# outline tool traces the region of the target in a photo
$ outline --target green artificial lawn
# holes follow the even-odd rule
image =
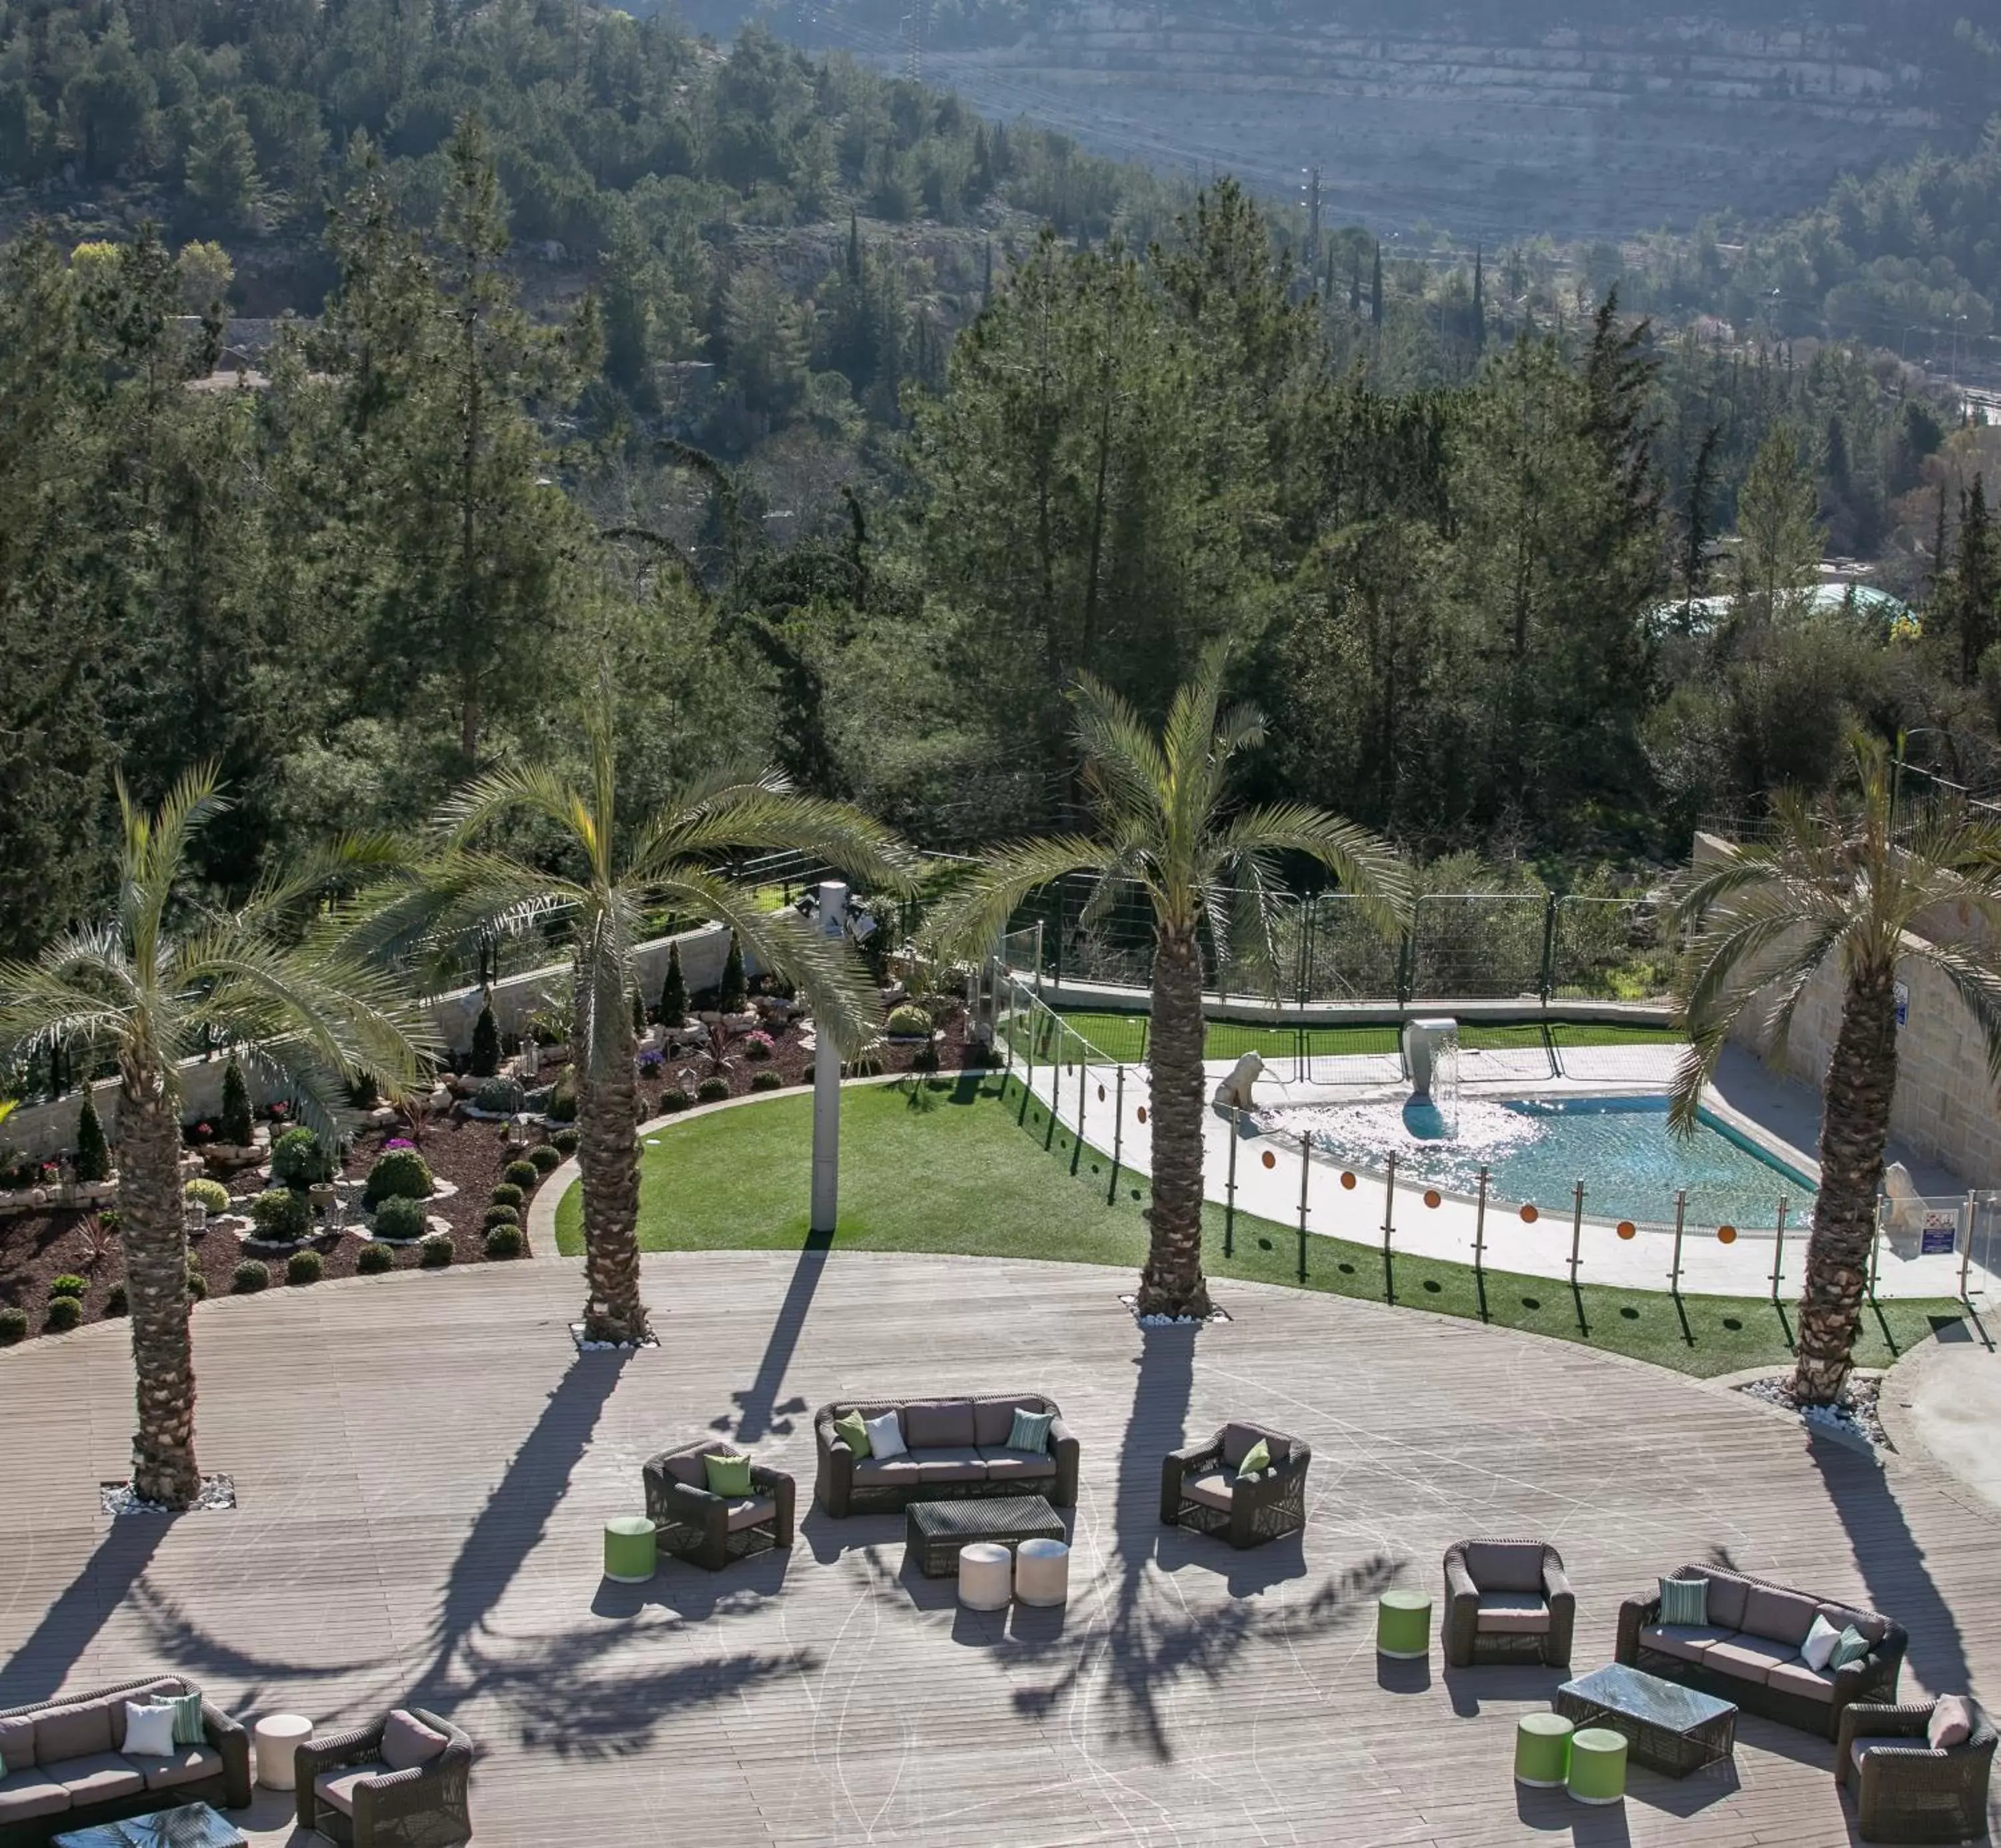
[[[1147,1178],[1126,1171],[1114,1177],[1105,1155],[1074,1140],[1011,1079],[966,1077],[849,1088],[844,1092],[840,1209],[834,1249],[949,1253],[1096,1263],[1136,1270],[1145,1254]],[[1632,1292],[1487,1271],[1483,1293],[1470,1266],[1395,1254],[1390,1268],[1397,1304],[1467,1317],[1484,1318],[1704,1376],[1787,1361],[1795,1317],[1766,1300]],[[640,1241],[646,1250],[799,1249],[807,1240],[812,1099],[795,1092],[649,1131],[643,1154]],[[1205,1261],[1210,1274],[1300,1287],[1297,1229],[1239,1213],[1227,1257],[1223,1208],[1207,1208]],[[1857,1362],[1880,1367],[1962,1313],[1955,1302],[1890,1301],[1865,1311]],[[1386,1295],[1381,1249],[1314,1236],[1307,1240],[1307,1288],[1381,1301]],[[559,1249],[580,1251],[580,1196],[573,1188],[558,1209]]]

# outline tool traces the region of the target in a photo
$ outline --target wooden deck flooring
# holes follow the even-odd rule
[[[284,1707],[343,1723],[406,1699],[453,1713],[482,1746],[473,1792],[479,1843],[1498,1843],[1567,1832],[1576,1843],[1844,1843],[1853,1839],[1820,1741],[1747,1717],[1733,1769],[1676,1783],[1636,1770],[1623,1810],[1589,1811],[1510,1781],[1513,1717],[1547,1702],[1556,1676],[1377,1663],[1373,1594],[1393,1580],[1436,1592],[1442,1548],[1465,1534],[1543,1535],[1562,1547],[1579,1594],[1578,1666],[1609,1659],[1617,1600],[1681,1562],[1710,1557],[1895,1613],[1913,1635],[1907,1686],[1994,1693],[2001,1680],[2001,1558],[1992,1515],[1940,1475],[1895,1459],[1886,1470],[1738,1398],[1569,1346],[1338,1299],[1228,1284],[1229,1325],[1143,1335],[1115,1300],[1124,1272],[953,1258],[740,1254],[649,1258],[663,1346],[635,1357],[574,1354],[566,1331],[580,1292],[572,1266],[547,1262],[346,1282],[204,1305],[197,1315],[204,1466],[235,1474],[241,1509],[172,1523],[99,1518],[96,1484],[127,1463],[130,1363],[115,1325],[0,1354],[0,1705],[166,1666],[189,1673],[245,1715]],[[934,1394],[1015,1387],[1051,1393],[1084,1446],[1068,1609],[990,1616],[959,1611],[950,1585],[903,1572],[900,1516],[830,1521],[810,1505],[811,1408],[843,1393]],[[600,1579],[600,1522],[638,1507],[642,1458],[713,1428],[783,1460],[800,1478],[799,1545],[714,1577],[674,1561],[647,1588]],[[1241,1554],[1157,1523],[1159,1456],[1236,1413],[1300,1432],[1315,1448],[1305,1541]]]

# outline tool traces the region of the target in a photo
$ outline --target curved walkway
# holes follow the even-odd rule
[[[1546,1534],[1561,1546],[1579,1591],[1578,1665],[1608,1657],[1619,1598],[1683,1561],[1712,1557],[1895,1613],[1912,1631],[1911,1686],[2001,1692],[2001,1564],[1989,1514],[1926,1467],[1859,1457],[1745,1400],[1568,1345],[1326,1296],[1228,1284],[1228,1324],[1142,1335],[1116,1300],[1129,1276],[1084,1266],[809,1252],[649,1257],[662,1345],[636,1356],[576,1355],[566,1332],[579,1292],[573,1264],[524,1264],[344,1282],[201,1306],[196,1319],[204,1465],[235,1474],[242,1505],[232,1514],[108,1523],[96,1513],[96,1483],[125,1469],[131,1384],[122,1329],[104,1325],[0,1354],[8,1493],[0,1498],[0,1706],[171,1665],[245,1714],[284,1707],[340,1724],[408,1698],[455,1714],[483,1747],[473,1789],[480,1844],[621,1843],[1510,1843],[1562,1829],[1582,1843],[1847,1843],[1824,1742],[1747,1717],[1734,1770],[1677,1784],[1636,1771],[1623,1811],[1585,1812],[1510,1781],[1512,1718],[1547,1701],[1554,1676],[1528,1669],[1378,1671],[1372,1596],[1392,1580],[1434,1590],[1441,1550],[1469,1533]],[[612,1587],[599,1577],[600,1521],[635,1506],[645,1456],[706,1432],[730,1432],[795,1470],[809,1510],[813,1407],[836,1395],[1021,1389],[1052,1392],[1084,1446],[1070,1603],[1065,1611],[979,1617],[956,1610],[948,1586],[903,1574],[900,1519],[804,1516],[799,1547],[713,1576],[673,1563],[648,1587]],[[1157,1524],[1159,1456],[1234,1413],[1264,1418],[1313,1443],[1310,1523],[1303,1540],[1244,1554]]]

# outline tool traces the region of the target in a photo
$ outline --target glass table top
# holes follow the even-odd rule
[[[54,1848],[246,1848],[245,1837],[231,1824],[206,1804],[198,1803],[149,1815],[120,1820],[57,1836]]]
[[[1735,1711],[1732,1704],[1624,1665],[1614,1664],[1564,1684],[1562,1691],[1643,1723],[1677,1731],[1685,1731],[1707,1724]]]

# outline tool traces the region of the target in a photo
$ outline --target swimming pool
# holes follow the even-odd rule
[[[1684,1142],[1669,1134],[1665,1096],[1623,1096],[1530,1099],[1460,1099],[1455,1133],[1431,1105],[1386,1100],[1352,1105],[1283,1106],[1259,1112],[1260,1126],[1312,1137],[1317,1147],[1340,1162],[1379,1172],[1394,1150],[1401,1180],[1471,1195],[1483,1164],[1490,1170],[1489,1199],[1512,1205],[1533,1202],[1547,1213],[1568,1213],[1578,1180],[1585,1183],[1585,1213],[1592,1218],[1671,1224],[1677,1190],[1686,1189],[1690,1227],[1731,1223],[1750,1231],[1772,1227],[1781,1195],[1787,1200],[1788,1225],[1804,1224],[1815,1198],[1812,1182],[1761,1150],[1705,1110],[1693,1138]]]

